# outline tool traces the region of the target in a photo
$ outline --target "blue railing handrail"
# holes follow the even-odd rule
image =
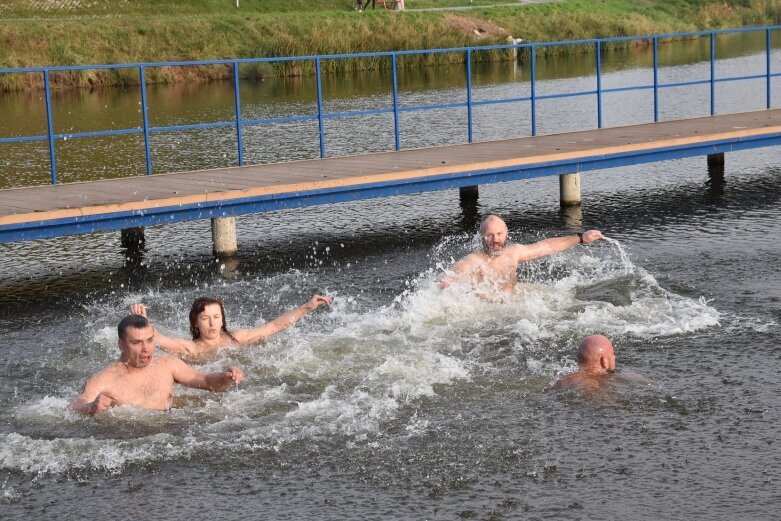
[[[47,134],[35,136],[0,137],[0,144],[42,141],[48,141],[52,184],[57,184],[55,140],[65,139],[134,134],[143,134],[147,174],[152,174],[152,153],[150,139],[151,133],[212,128],[235,127],[238,146],[238,164],[244,165],[243,126],[317,120],[318,124],[320,158],[326,156],[324,121],[328,119],[393,113],[394,127],[394,149],[400,150],[399,114],[405,112],[466,107],[467,111],[467,142],[473,142],[473,107],[504,103],[531,102],[531,136],[537,135],[536,103],[540,100],[596,95],[597,128],[602,128],[603,96],[610,93],[640,90],[653,90],[654,98],[653,117],[655,122],[659,121],[659,89],[708,84],[710,89],[710,114],[714,115],[716,110],[715,87],[717,83],[766,78],[766,108],[771,108],[771,78],[781,76],[771,71],[771,32],[781,29],[781,25],[775,25],[650,35],[626,36],[550,42],[531,42],[450,48],[278,57],[156,62],[12,68],[0,68],[0,74],[43,73],[47,123]],[[54,133],[49,73],[72,71],[138,68],[141,94],[142,119],[140,128],[70,133]],[[212,65],[231,65],[233,72],[235,116],[232,121],[203,123],[184,125],[150,126],[146,93],[146,70],[150,68]],[[242,119],[238,69],[241,64],[297,62],[314,61],[317,91],[317,114],[272,118]],[[324,60],[373,58],[384,57],[391,59],[392,79],[392,108],[369,110],[325,113],[323,108],[322,65]],[[464,52],[466,72],[466,101],[401,107],[399,103],[397,69],[399,56]],[[530,59],[530,96],[485,100],[473,100],[471,60],[474,52],[528,48]],[[540,95],[536,93],[536,54],[538,48],[555,47],[569,45],[595,45],[596,86],[595,90]],[[605,43],[650,40],[653,47],[653,83],[649,85],[635,85],[603,89],[601,57]],[[663,39],[698,37],[708,36],[710,47],[710,73],[708,79],[666,83],[659,83],[658,41]],[[765,31],[765,74],[717,78],[715,70],[716,51],[715,40],[718,35]]]

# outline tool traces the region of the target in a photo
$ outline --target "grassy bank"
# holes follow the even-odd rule
[[[407,0],[407,12],[395,12],[378,9],[355,13],[352,0],[241,0],[237,9],[234,0],[195,0],[187,2],[172,0],[105,0],[96,3],[85,0],[54,0],[32,3],[19,0],[0,0],[0,67],[11,67],[190,60],[284,56],[445,47],[504,43],[508,35],[532,41],[548,41],[781,23],[781,0],[569,0],[523,5],[507,4],[507,0],[472,0],[471,6],[483,6],[467,10],[426,10],[432,8],[470,5],[469,0]],[[87,71],[77,73],[52,75],[56,87],[93,86],[137,83],[137,71]],[[196,81],[230,77],[231,71],[226,67],[180,68],[155,68],[149,71],[150,82]],[[246,77],[310,73],[309,66],[300,62],[285,65],[242,67],[241,74]],[[41,88],[41,74],[4,74],[0,76],[0,89],[11,90]],[[373,68],[387,66],[387,60],[328,62],[330,68]],[[404,67],[426,65],[430,60],[462,60],[461,54],[405,59]]]

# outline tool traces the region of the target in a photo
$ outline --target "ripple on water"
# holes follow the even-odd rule
[[[633,263],[620,242],[611,240],[584,250],[572,251],[526,268],[517,295],[500,302],[488,302],[457,285],[440,292],[435,286],[437,271],[426,269],[407,279],[406,289],[384,302],[336,294],[332,309],[313,313],[292,329],[259,346],[228,350],[218,359],[204,364],[203,370],[216,370],[231,363],[240,363],[248,374],[239,389],[218,396],[180,388],[173,411],[164,413],[118,408],[97,419],[83,418],[68,410],[67,401],[87,374],[116,356],[114,324],[131,302],[146,301],[159,328],[172,334],[185,335],[185,314],[192,297],[209,290],[224,295],[231,327],[250,327],[309,297],[299,289],[305,285],[318,285],[318,273],[293,270],[273,276],[222,282],[218,287],[149,290],[96,301],[87,306],[87,316],[94,317],[86,329],[90,349],[71,354],[89,370],[64,383],[54,394],[14,409],[12,421],[16,427],[5,434],[0,460],[1,467],[32,473],[60,473],[75,469],[121,472],[124,467],[195,458],[211,459],[227,451],[235,456],[244,453],[283,454],[302,443],[329,443],[336,438],[352,446],[368,446],[387,436],[392,425],[398,424],[408,438],[432,433],[431,419],[418,417],[419,407],[436,402],[457,388],[468,397],[485,391],[483,380],[498,378],[498,387],[536,393],[556,377],[572,368],[572,351],[578,337],[599,330],[618,339],[650,339],[703,330],[718,324],[720,313],[701,299],[683,297],[662,288],[650,273]],[[429,263],[439,266],[471,244],[472,236],[445,239],[434,248]],[[51,424],[59,425],[53,438]]]

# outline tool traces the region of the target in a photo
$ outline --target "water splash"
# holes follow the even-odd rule
[[[663,288],[652,274],[634,263],[623,245],[614,239],[526,264],[520,269],[517,291],[509,297],[486,302],[471,287],[455,285],[441,291],[435,283],[442,270],[471,247],[471,236],[448,237],[430,249],[427,266],[398,285],[405,288],[385,302],[363,295],[330,291],[335,298],[332,308],[309,315],[293,328],[260,345],[226,350],[221,357],[200,367],[209,372],[233,363],[244,368],[247,376],[240,389],[217,395],[177,388],[176,408],[167,414],[121,408],[100,419],[83,418],[68,410],[66,405],[87,374],[117,356],[114,324],[132,302],[143,301],[150,305],[150,317],[168,334],[186,335],[186,313],[193,298],[205,292],[223,296],[232,328],[253,326],[310,297],[302,288],[325,285],[317,273],[294,270],[269,277],[243,278],[220,282],[219,286],[157,290],[108,298],[87,305],[86,349],[66,353],[85,370],[63,384],[56,397],[44,397],[14,411],[15,432],[1,434],[0,467],[31,473],[62,473],[72,469],[118,472],[131,465],[229,452],[233,454],[262,450],[282,452],[300,442],[339,439],[346,445],[373,443],[384,434],[388,425],[401,423],[411,436],[430,426],[430,419],[417,416],[420,400],[442,400],[456,383],[463,392],[481,392],[470,383],[487,377],[489,382],[511,381],[536,393],[545,382],[571,367],[572,349],[578,338],[599,331],[615,339],[636,338],[644,340],[696,332],[718,324],[721,315],[702,298],[687,298]],[[58,437],[51,439],[51,424],[61,425]],[[118,423],[128,433],[119,440],[116,435]]]

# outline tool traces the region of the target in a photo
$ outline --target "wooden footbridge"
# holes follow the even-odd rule
[[[474,187],[478,185],[552,175],[565,175],[572,183],[562,182],[562,203],[579,204],[579,180],[568,175],[584,171],[702,155],[718,159],[722,153],[781,144],[781,109],[761,111],[515,139],[352,156],[86,182],[0,190],[0,242],[6,242],[116,229],[128,229],[187,220],[225,217],[290,208],[435,190]]]
[[[0,145],[27,142],[48,142],[52,185],[0,190],[0,243],[120,229],[125,237],[135,240],[146,226],[210,218],[217,253],[228,253],[236,249],[235,216],[305,206],[446,189],[460,188],[462,198],[477,196],[478,185],[559,174],[562,205],[577,205],[581,201],[579,172],[695,156],[708,156],[708,165],[722,165],[725,152],[781,145],[781,110],[772,108],[771,82],[781,74],[772,70],[772,40],[781,25],[689,33],[592,39],[569,42],[514,43],[493,46],[296,57],[102,65],[90,65],[0,69],[0,74],[43,74],[47,121],[46,135],[0,137]],[[67,134],[57,133],[53,117],[50,74],[95,69],[138,69],[141,120],[135,128]],[[145,70],[170,66],[232,66],[235,114],[232,121],[179,125],[151,126],[146,93]],[[242,110],[239,67],[245,64],[288,61],[307,61],[315,71],[317,102],[315,114],[265,119],[245,119]],[[55,142],[61,139],[117,135],[143,135],[147,176],[58,185]],[[154,133],[221,127],[235,127],[239,167],[153,175],[150,137]],[[325,60],[369,59],[388,60],[391,80],[389,87],[391,107],[333,113],[325,112],[321,68]],[[415,106],[400,103],[397,77],[398,59],[408,54],[462,53],[465,66],[465,100]],[[243,167],[244,127],[306,120],[317,122],[321,159]],[[326,119],[385,114],[392,117],[396,151],[326,159],[325,124]],[[594,89],[537,95],[536,56],[539,48],[565,45],[594,46]],[[474,99],[471,65],[478,52],[524,52],[529,65],[528,95],[503,99]],[[406,112],[454,108],[466,109],[468,144],[401,151],[399,115]],[[710,47],[710,77],[660,83],[658,43],[683,38],[709,38]],[[601,57],[607,44],[638,43],[650,46],[653,58],[653,83],[603,88]],[[473,108],[504,103],[529,103],[531,137],[479,143],[473,143]],[[596,101],[596,129],[536,137],[536,115],[539,101],[580,96]],[[716,77],[716,41],[735,33],[751,33],[763,37],[765,65],[762,74]],[[647,92],[652,102],[653,123],[602,129],[603,100],[609,94],[628,91]],[[710,116],[659,123],[660,91],[690,86],[709,87]],[[716,84],[739,81],[763,82],[764,92],[766,110],[716,116]]]

